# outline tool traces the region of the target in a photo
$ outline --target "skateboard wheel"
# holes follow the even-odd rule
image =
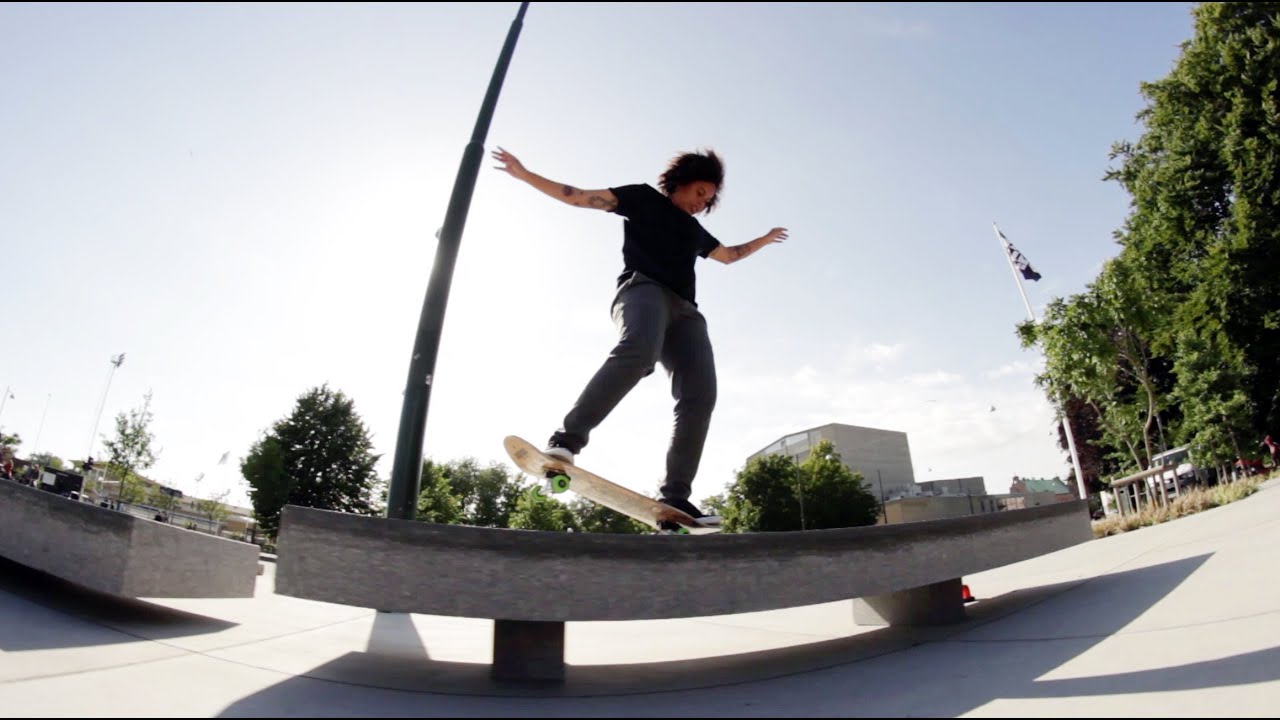
[[[547,479],[548,489],[553,493],[557,494],[562,493],[568,490],[570,485],[570,479],[567,475],[561,474],[557,474]]]

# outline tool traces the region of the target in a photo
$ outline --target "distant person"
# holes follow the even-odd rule
[[[1272,461],[1272,469],[1274,470],[1278,467],[1280,467],[1280,445],[1274,442],[1269,434],[1262,440],[1262,445],[1268,447]]]

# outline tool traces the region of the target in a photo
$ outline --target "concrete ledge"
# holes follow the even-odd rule
[[[285,506],[278,538],[277,594],[386,611],[523,621],[590,621],[699,617],[777,609],[874,596],[936,584],[1056,551],[1093,539],[1086,501],[925,522],[801,532],[680,536],[561,533],[440,525]]]
[[[859,625],[925,626],[942,625],[962,622],[966,617],[962,595],[962,580],[958,577],[950,580],[891,593],[854,599],[853,610],[854,622]]]
[[[55,494],[0,479],[0,555],[12,561],[92,589],[124,597],[183,598],[253,597],[258,568],[258,546],[188,530],[65,498]]]
[[[542,680],[559,681],[565,678],[564,645],[565,627],[563,622],[535,622],[496,620],[494,627],[494,637],[491,676],[498,680]]]

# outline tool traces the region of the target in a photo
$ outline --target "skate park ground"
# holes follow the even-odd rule
[[[274,565],[266,562],[253,599],[191,600],[121,600],[0,560],[0,714],[7,716],[255,717],[272,716],[634,716],[888,716],[1271,716],[1280,705],[1280,584],[1274,576],[1280,540],[1280,480],[1270,480],[1258,493],[1229,505],[963,578],[975,597],[962,624],[929,628],[855,626],[849,601],[778,611],[681,620],[568,623],[566,633],[567,679],[561,684],[498,684],[488,678],[493,621],[401,614],[296,599],[273,593]]]

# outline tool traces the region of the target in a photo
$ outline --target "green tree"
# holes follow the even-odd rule
[[[1143,296],[1135,269],[1113,258],[1104,267],[1102,274],[1082,292],[1066,300],[1053,299],[1039,324],[1024,322],[1017,328],[1024,347],[1039,345],[1045,355],[1046,369],[1036,380],[1053,402],[1072,397],[1082,397],[1095,408],[1107,443],[1126,449],[1137,467],[1148,467],[1152,455],[1156,416],[1163,396],[1157,384],[1150,338],[1158,331],[1159,306],[1150,295]]]
[[[0,455],[6,452],[15,453],[20,446],[22,442],[19,435],[0,432]]]
[[[199,499],[196,503],[196,509],[198,513],[209,521],[213,527],[215,534],[219,531],[222,523],[226,520],[230,513],[225,503],[230,494],[230,490],[225,490],[207,499]]]
[[[580,532],[597,533],[640,534],[651,532],[651,528],[621,513],[578,496],[568,503],[574,519],[574,527]]]
[[[170,514],[180,506],[180,498],[172,489],[158,484],[148,486],[146,490],[146,498],[147,504],[160,510],[166,514]]]
[[[442,524],[458,524],[462,522],[463,515],[461,505],[450,484],[442,468],[428,459],[423,464],[421,486],[418,498],[416,517],[418,521]]]
[[[539,486],[533,485],[525,492],[521,493],[510,515],[509,527],[515,529],[523,529],[552,531],[579,530],[572,510],[563,503],[539,492]]]
[[[35,453],[30,456],[29,460],[34,463],[47,467],[60,470],[64,468],[64,462],[61,458],[50,453]]]
[[[462,507],[462,524],[484,527],[510,528],[510,517],[523,491],[518,474],[512,474],[504,465],[495,462],[482,469],[474,457],[448,462],[439,468]]]
[[[115,476],[121,484],[118,498],[122,503],[140,503],[146,496],[145,486],[138,474],[150,468],[155,462],[156,456],[152,449],[154,437],[149,428],[153,417],[150,407],[153,393],[149,392],[144,397],[143,405],[126,413],[120,412],[116,418],[116,433],[114,438],[104,440],[104,446],[107,452],[107,469],[109,474]]]
[[[1141,85],[1147,105],[1138,115],[1146,129],[1138,143],[1116,142],[1111,155],[1122,163],[1106,175],[1132,195],[1132,210],[1118,238],[1125,254],[1142,258],[1148,267],[1161,268],[1156,294],[1176,300],[1159,342],[1180,360],[1175,391],[1185,416],[1179,437],[1205,446],[1210,454],[1219,454],[1231,434],[1246,432],[1250,444],[1280,423],[1280,246],[1280,101],[1276,93],[1280,72],[1280,5],[1271,2],[1201,3],[1194,8],[1195,30],[1171,72],[1159,81]]]
[[[881,504],[859,473],[853,472],[846,466],[830,441],[822,440],[814,447],[801,465],[785,455],[771,454],[752,459],[736,476],[736,480],[725,495],[709,498],[708,507],[721,506],[725,532],[760,532],[843,528],[876,524],[880,516]]]
[[[1255,456],[1253,434],[1249,422],[1251,406],[1242,382],[1244,355],[1239,349],[1222,345],[1225,340],[1221,333],[1186,328],[1178,343],[1180,350],[1176,366],[1180,380],[1177,390],[1184,411],[1183,437],[1192,447],[1192,459],[1200,465],[1232,463],[1235,458]],[[1249,453],[1242,453],[1242,445],[1248,448]]]
[[[784,455],[770,454],[752,459],[737,475],[734,484],[728,489],[722,528],[726,532],[762,532],[796,530],[801,529],[798,489],[798,468],[794,461]]]
[[[1072,396],[1065,405],[1065,417],[1072,425],[1077,453],[1086,481],[1085,487],[1088,494],[1092,495],[1102,492],[1107,486],[1102,479],[1120,472],[1121,466],[1106,456],[1114,450],[1104,442],[1097,409],[1094,405],[1076,396]],[[1057,427],[1059,448],[1064,452],[1064,459],[1070,451],[1063,422],[1058,422]],[[1071,467],[1066,483],[1076,494],[1075,469]]]
[[[241,462],[241,472],[249,487],[250,500],[254,510],[258,530],[268,537],[276,537],[281,509],[288,503],[289,479],[285,464],[285,453],[280,439],[273,434],[264,434],[251,448],[248,454]]]
[[[809,529],[826,529],[875,525],[881,513],[881,503],[868,488],[861,474],[851,471],[844,463],[831,442],[822,440],[812,451],[799,470],[799,479],[803,485],[805,504],[804,528]]]
[[[380,456],[373,453],[368,432],[355,410],[353,401],[340,391],[333,391],[325,385],[311,390],[299,397],[291,416],[276,422],[242,462],[242,472],[253,489],[250,493],[261,529],[273,538],[278,531],[280,514],[285,504],[359,514],[374,514],[374,500],[379,484],[374,468]]]

